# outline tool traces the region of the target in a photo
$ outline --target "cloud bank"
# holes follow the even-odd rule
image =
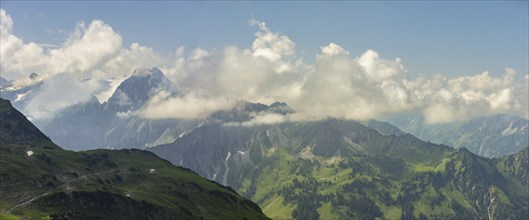
[[[392,114],[411,111],[423,113],[426,123],[442,123],[468,119],[473,117],[503,113],[529,118],[529,75],[519,75],[512,69],[506,68],[502,77],[494,77],[486,71],[475,75],[449,78],[440,74],[432,76],[411,76],[400,58],[388,60],[375,51],[370,50],[358,55],[352,55],[338,44],[333,42],[321,47],[314,63],[308,63],[296,54],[296,45],[288,36],[271,30],[264,22],[252,19],[248,24],[257,29],[254,40],[246,49],[230,46],[209,51],[198,47],[187,51],[184,46],[176,45],[173,53],[163,55],[136,42],[127,47],[122,45],[122,37],[109,25],[97,19],[87,24],[81,22],[77,24],[67,40],[57,47],[47,47],[31,42],[25,42],[12,33],[14,22],[2,8],[1,13],[1,58],[0,69],[2,76],[15,81],[15,85],[23,86],[34,82],[26,79],[30,72],[37,72],[47,85],[30,104],[26,112],[36,118],[48,117],[56,110],[87,99],[96,94],[101,101],[105,101],[125,78],[137,68],[158,67],[167,75],[184,95],[180,97],[172,97],[163,92],[157,94],[136,114],[148,118],[176,118],[189,119],[206,117],[213,112],[231,107],[237,99],[268,104],[277,101],[285,101],[297,111],[295,120],[316,120],[330,117],[359,120],[384,118]],[[247,123],[276,123],[287,119],[273,115],[262,115]],[[66,91],[71,94],[67,96],[56,95]]]

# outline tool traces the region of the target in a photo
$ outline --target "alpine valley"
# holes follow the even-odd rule
[[[475,119],[477,125],[471,128],[454,124],[464,130],[472,129],[473,135],[461,135],[457,142],[442,142],[439,133],[429,132],[428,140],[449,145],[442,145],[423,141],[406,132],[421,134],[427,133],[414,129],[412,119],[397,123],[405,132],[388,123],[374,120],[356,121],[331,118],[309,121],[277,121],[273,123],[254,123],[263,115],[287,116],[296,112],[287,103],[277,102],[267,105],[239,100],[231,108],[218,111],[203,119],[146,119],[137,114],[153,94],[163,90],[175,98],[183,94],[157,68],[136,71],[118,87],[108,101],[101,103],[96,99],[68,107],[46,121],[36,121],[37,126],[54,141],[68,149],[79,150],[98,148],[140,148],[145,149],[176,165],[189,168],[201,176],[230,187],[260,206],[264,214],[273,219],[525,219],[529,214],[529,150],[527,132],[527,120],[516,118],[490,129],[487,117]],[[177,168],[149,153],[137,150],[93,150],[76,153],[58,149],[38,148],[44,144],[34,144],[32,161],[44,152],[46,156],[41,163],[45,164],[48,157],[51,164],[59,163],[61,158],[79,169],[65,171],[58,176],[39,174],[34,175],[47,181],[31,195],[17,195],[5,210],[24,212],[26,204],[34,204],[56,190],[65,191],[57,201],[66,201],[76,195],[67,190],[93,192],[97,189],[127,200],[138,196],[159,209],[172,207],[170,198],[154,201],[150,200],[155,194],[174,195],[170,186],[157,186],[176,180],[181,171],[201,182],[196,189],[214,189],[231,195],[226,207],[247,207],[248,218],[264,218],[257,208],[228,189],[200,179],[193,173]],[[25,143],[11,143],[4,146],[16,160],[29,159],[25,152],[29,149]],[[196,216],[210,216],[202,213],[206,206],[181,206]],[[492,134],[510,138],[504,141],[484,138]],[[80,178],[91,180],[94,185],[80,185],[75,181]],[[41,208],[38,213],[50,213],[53,208]],[[138,190],[143,193],[131,194],[131,198],[122,195]],[[163,179],[148,179],[159,174],[163,174]],[[32,188],[38,181],[28,177],[30,181]],[[138,170],[131,170],[129,163],[133,163]],[[467,149],[485,156],[496,157],[490,158],[479,156]],[[153,174],[146,172],[151,168],[157,171]],[[19,191],[28,192],[29,186]],[[55,152],[65,153],[55,157]],[[7,164],[22,164],[14,161]]]

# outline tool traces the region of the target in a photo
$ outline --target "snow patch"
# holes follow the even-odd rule
[[[231,155],[231,152],[229,152],[228,151],[227,156],[225,160],[227,162],[229,159]]]
[[[34,90],[30,90],[22,94],[17,94],[16,99],[15,98],[14,102],[18,102],[24,100],[24,99],[27,95],[33,91]]]
[[[244,155],[245,153],[246,152],[240,151],[238,151],[238,153]]]
[[[227,185],[227,178],[229,170],[230,170],[228,165],[228,161],[231,155],[231,151],[230,153],[229,151],[225,160],[225,172],[223,178],[222,184],[225,185]]]
[[[509,127],[502,131],[501,134],[502,136],[506,136],[511,135],[518,131],[518,128],[515,127],[514,129],[512,126],[513,124],[511,120]]]
[[[156,172],[156,170],[155,169],[151,169],[150,168],[149,173],[151,173],[151,174]]]
[[[212,180],[215,180],[220,170],[220,168],[218,169],[217,170],[214,174]]]
[[[27,152],[27,156],[32,156],[33,155],[33,151],[27,151],[26,154]]]
[[[177,137],[181,138],[185,135],[186,131],[184,131]]]

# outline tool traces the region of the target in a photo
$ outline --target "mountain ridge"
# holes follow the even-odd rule
[[[529,121],[525,119],[515,116],[502,114],[489,116],[484,116],[464,121],[449,123],[431,124],[431,125],[424,123],[423,117],[418,114],[414,116],[401,116],[388,120],[392,123],[404,131],[412,134],[423,140],[430,141],[436,143],[449,145],[458,148],[465,147],[476,154],[488,157],[500,157],[513,154],[522,150],[525,146],[529,145]]]

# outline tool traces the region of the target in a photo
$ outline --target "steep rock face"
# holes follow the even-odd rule
[[[259,207],[252,202],[240,196],[231,189],[205,179],[188,169],[177,167],[147,151],[135,150],[98,150],[82,152],[65,151],[54,144],[17,111],[6,100],[0,99],[1,121],[0,154],[0,214],[2,218],[13,215],[25,218],[47,218],[102,219],[197,219],[203,218],[240,219],[267,219]],[[5,130],[5,124],[10,124],[10,128]]]
[[[507,191],[509,184],[504,176],[496,169],[496,165],[493,160],[478,157],[467,150],[463,148],[452,154],[446,165],[447,175],[450,185],[459,190],[470,203],[466,204],[469,210],[468,215],[482,219],[501,219],[514,213],[504,213],[505,210],[515,211],[514,216],[521,216],[526,215],[529,211],[525,204],[520,206],[520,199],[514,195],[507,195],[504,193],[513,193]],[[504,202],[507,196],[509,202]]]
[[[128,78],[119,85],[113,95],[109,98],[108,103],[106,108],[111,108],[123,112],[136,110],[144,105],[152,96],[161,91],[167,92],[174,96],[179,94],[179,92],[171,81],[157,68],[150,69],[139,69],[134,71],[131,77]]]
[[[457,150],[448,147],[425,142],[381,123],[373,125],[390,135],[383,135],[376,130],[365,126],[370,124],[331,119],[312,122],[282,123],[270,125],[245,126],[228,123],[206,124],[179,138],[173,143],[149,149],[174,163],[189,167],[201,175],[230,186],[262,206],[265,213],[273,218],[317,219],[372,218],[401,218],[405,219],[422,218],[464,218],[515,219],[529,214],[527,200],[529,192],[515,177],[508,176],[497,168],[498,161],[477,156],[465,149]]]
[[[389,121],[402,130],[410,133],[423,140],[430,141],[435,143],[444,144],[458,148],[464,147],[476,154],[487,157],[500,157],[516,153],[520,151],[525,147],[529,145],[529,121],[520,117],[508,115],[497,115],[484,117],[480,117],[466,121],[462,121],[450,123],[432,124],[425,124],[424,119],[418,114],[410,117],[400,116]]]
[[[527,147],[519,153],[502,158],[501,159],[498,164],[499,169],[508,175],[513,177],[519,181],[520,181],[522,185],[529,188],[529,147]]]

